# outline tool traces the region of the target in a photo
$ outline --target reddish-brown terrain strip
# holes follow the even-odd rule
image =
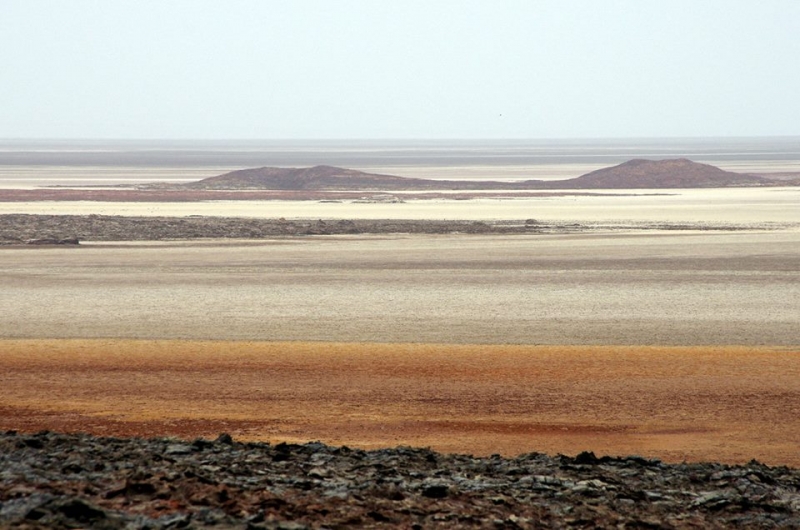
[[[97,340],[0,340],[0,429],[78,431],[121,436],[214,436],[223,430],[245,440],[294,441],[321,440],[327,443],[367,447],[403,445],[428,446],[441,451],[512,455],[532,451],[573,454],[585,450],[614,455],[638,454],[668,460],[746,462],[753,458],[772,464],[800,465],[800,349],[725,347],[502,346],[216,341],[137,341]]]

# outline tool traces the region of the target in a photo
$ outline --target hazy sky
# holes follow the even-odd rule
[[[796,0],[274,0],[0,0],[0,138],[516,138],[800,135],[800,1]]]

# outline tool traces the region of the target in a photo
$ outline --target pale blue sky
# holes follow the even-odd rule
[[[0,138],[530,138],[800,135],[800,0],[394,0],[251,0],[0,0]]]

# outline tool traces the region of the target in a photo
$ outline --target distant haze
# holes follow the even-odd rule
[[[198,139],[559,138],[800,136],[800,2],[793,0],[671,0],[665,3],[636,0],[404,0],[400,3],[369,0],[185,0],[159,1],[87,0],[1,0],[0,5],[0,138],[194,138]]]

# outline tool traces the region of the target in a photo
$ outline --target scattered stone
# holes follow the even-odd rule
[[[364,527],[633,528],[800,528],[800,470],[767,466],[754,461],[740,467],[709,463],[671,465],[641,457],[616,458],[585,452],[573,458],[532,453],[513,458],[439,454],[427,449],[403,447],[370,451],[328,446],[318,442],[299,444],[237,443],[226,433],[214,440],[124,439],[44,432],[34,434],[0,433],[0,528],[80,528],[133,529],[214,528],[287,529]]]
[[[233,445],[233,439],[230,434],[226,433],[222,433],[216,438],[215,442],[218,443],[226,445]]]
[[[441,483],[432,483],[424,486],[422,490],[422,495],[429,498],[440,499],[447,497],[449,492],[449,488],[447,484]]]
[[[165,455],[184,455],[189,454],[193,452],[193,446],[186,444],[169,444],[166,448],[164,452]]]
[[[579,465],[597,465],[600,461],[593,452],[584,451],[580,453],[575,457],[574,462]]]

